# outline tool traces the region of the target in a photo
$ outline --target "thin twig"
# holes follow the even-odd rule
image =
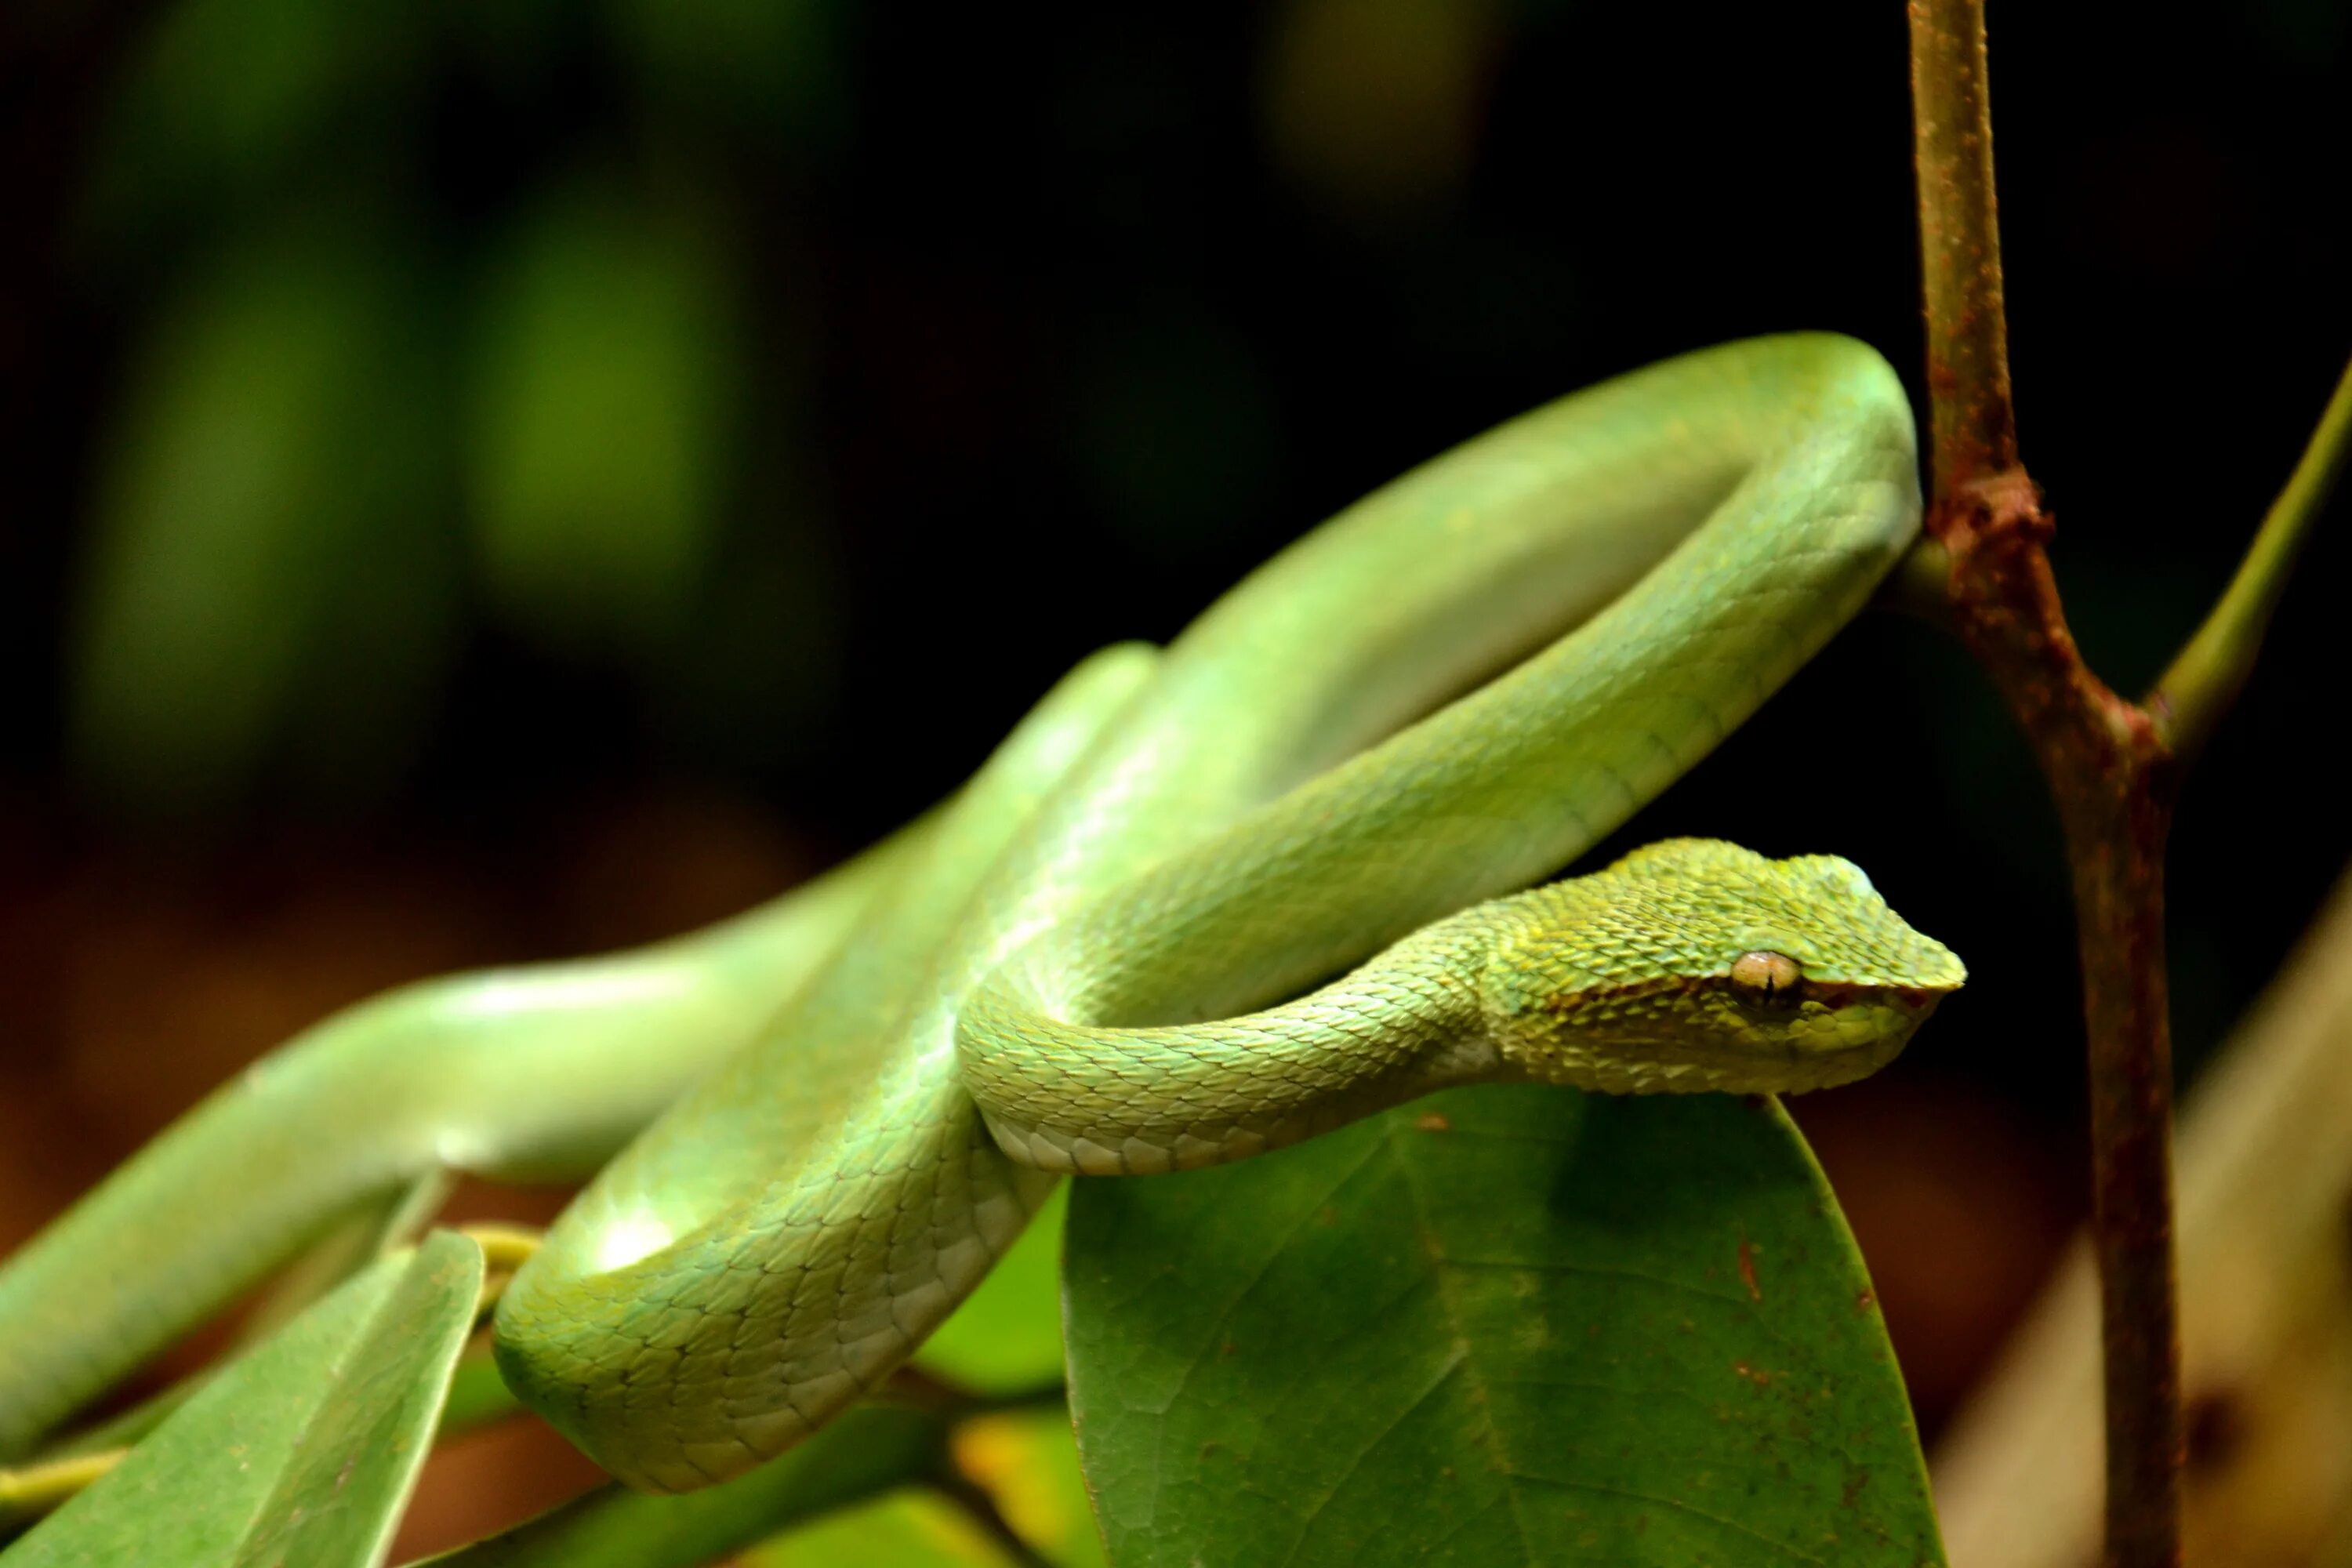
[[[938,1494],[960,1509],[1019,1568],[1055,1568],[1052,1561],[1009,1521],[992,1494],[950,1464],[943,1464],[927,1480]]]
[[[2146,704],[2175,754],[2185,758],[2199,753],[2249,675],[2294,563],[2352,454],[2352,362],[2348,363],[2300,460],[2267,513],[2254,541],[2225,594],[2150,692]]]
[[[2173,1568],[2179,1562],[2180,1436],[2170,1156],[2171,1079],[2163,932],[2163,861],[2176,772],[2170,752],[2147,712],[2118,697],[2084,665],[2067,626],[2044,547],[2053,524],[2020,460],[2008,369],[1981,0],[1913,0],[1909,11],[1936,482],[1927,531],[1948,552],[1953,624],[2017,714],[2049,782],[2065,830],[2076,906],[2088,1042],[2095,1225],[2101,1269],[2106,1427],[2106,1561],[2111,1568]]]
[[[2343,876],[2288,963],[2186,1096],[2179,1130],[2178,1226],[2189,1434],[2183,1545],[2186,1561],[2240,1568],[2295,1568],[2344,1559],[2330,1544],[2352,1539],[2352,1447],[2331,1435],[2352,1429],[2352,1380],[2317,1369],[2352,1366],[2352,1312],[2347,1312],[2345,1222],[2352,1187],[2352,875]],[[2097,1559],[2100,1401],[2097,1290],[2088,1240],[2070,1257],[1939,1443],[1933,1471],[1940,1523],[1953,1568],[2078,1568]]]

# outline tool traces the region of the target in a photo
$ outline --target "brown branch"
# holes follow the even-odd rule
[[[2298,1568],[2344,1559],[2339,1545],[2352,1535],[2352,1382],[2335,1370],[2352,1365],[2352,1272],[2346,1268],[2346,1219],[2352,1199],[2352,880],[2343,876],[2294,955],[2186,1096],[2178,1133],[2178,1223],[2188,1438],[2182,1542],[2186,1561],[2240,1568]],[[2080,1568],[2095,1560],[2099,1529],[2100,1356],[2092,1250],[2085,1237],[1944,1436],[1935,1458],[1935,1494],[1952,1568]]]
[[[2008,366],[1981,0],[1916,0],[1909,5],[1935,486],[1926,528],[1949,558],[1948,590],[1955,628],[1992,678],[2025,731],[2055,798],[2067,842],[2076,908],[2088,1044],[2095,1226],[2100,1266],[2106,1424],[2106,1563],[2113,1568],[2174,1568],[2178,1564],[2180,1437],[2170,1154],[2171,1076],[2163,941],[2163,858],[2173,794],[2173,758],[2147,712],[2118,697],[2084,665],[2068,628],[2044,548],[2053,524],[2019,458]]]
[[[1927,372],[1932,404],[1934,471],[1938,495],[2016,467],[2019,461],[2007,355],[2006,321],[1991,151],[1982,4],[1915,0],[1909,7],[1916,151],[1928,337]]]
[[[2102,1279],[2108,1489],[2106,1562],[2114,1568],[2168,1568],[2178,1563],[2179,1407],[2171,1210],[2170,1056],[2163,938],[2163,859],[2173,795],[2172,761],[2147,712],[2118,697],[2084,666],[2068,631],[2042,544],[2050,527],[2037,491],[2019,469],[1936,500],[1928,526],[1952,557],[1949,588],[1957,628],[2018,716],[2052,789],[2065,833],[2075,902],[2088,1041],[2095,1223]]]

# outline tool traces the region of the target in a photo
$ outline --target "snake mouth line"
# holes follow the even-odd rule
[[[1812,1002],[1832,1009],[1877,1004],[1925,1019],[1956,987],[1906,985],[1859,981],[1830,981],[1807,977],[1799,988],[1755,1009],[1767,1014]],[[1726,974],[1713,974],[1646,979],[1622,984],[1559,994],[1542,1000],[1541,1008],[1556,1015],[1570,1015],[1596,1007],[1662,997],[1734,992],[1735,986]]]
[[[1882,984],[1859,982],[1823,982],[1808,980],[1798,999],[1815,1000],[1833,1008],[1874,1004],[1885,1005],[1923,1019],[1937,1007],[1952,988]]]

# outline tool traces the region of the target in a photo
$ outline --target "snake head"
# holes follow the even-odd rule
[[[1481,981],[1481,1008],[1497,1051],[1517,1075],[1616,1092],[1687,1091],[1792,1092],[1851,1081],[1889,1062],[1937,1004],[1966,980],[1958,957],[1894,912],[1857,866],[1832,855],[1773,860],[1727,842],[1683,838],[1649,846],[1590,876],[1538,889],[1498,908],[1499,929]]]

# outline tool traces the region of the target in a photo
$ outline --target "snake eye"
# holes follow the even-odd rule
[[[1802,984],[1802,970],[1796,961],[1782,953],[1764,949],[1742,953],[1732,964],[1729,975],[1734,986],[1754,1002],[1793,1001]]]

